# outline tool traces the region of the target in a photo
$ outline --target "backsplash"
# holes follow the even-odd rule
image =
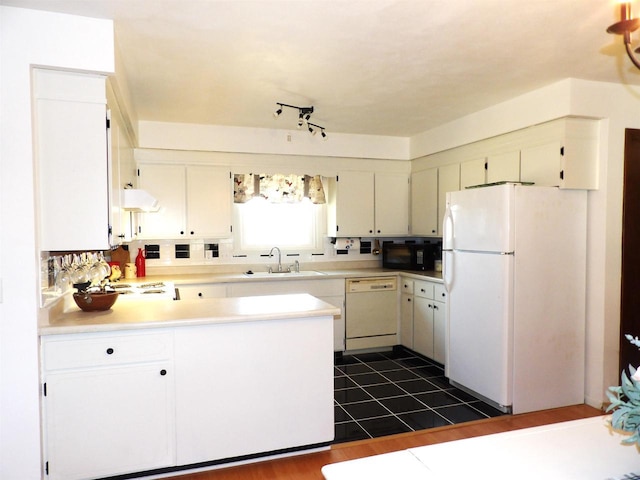
[[[135,252],[141,247],[146,253],[146,264],[152,273],[155,267],[199,267],[216,266],[218,271],[226,266],[229,271],[239,271],[246,265],[257,266],[264,265],[265,270],[278,259],[269,256],[269,250],[241,252],[235,251],[232,239],[217,239],[215,240],[177,240],[133,241],[128,246],[130,251]],[[415,243],[437,241],[421,238],[358,238],[348,242],[337,239],[326,237],[321,251],[309,252],[298,252],[282,248],[282,264],[284,268],[294,264],[296,260],[302,265],[311,263],[316,264],[315,268],[320,268],[320,264],[335,262],[367,262],[372,267],[381,267],[381,245],[388,242],[403,243],[408,242]],[[345,245],[350,245],[350,248],[341,248]]]

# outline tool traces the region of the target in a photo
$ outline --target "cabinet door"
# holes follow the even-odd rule
[[[532,182],[536,185],[543,186],[556,186],[560,185],[560,158],[561,146],[559,141],[555,141],[532,147],[526,147],[521,150],[521,178],[523,182]]]
[[[441,364],[445,364],[446,354],[446,304],[441,302],[433,301],[433,314],[434,334],[433,359]]]
[[[329,232],[335,229],[335,234],[340,237],[361,236],[368,236],[374,234],[374,174],[370,172],[341,172],[338,176],[335,184],[335,204],[329,207],[335,208],[335,226],[329,226]]]
[[[422,297],[414,296],[414,305],[413,348],[415,351],[430,358],[433,358],[434,339],[433,316],[433,301]]]
[[[262,321],[200,326],[176,329],[176,357],[177,393],[176,404],[177,426],[177,464],[184,465],[326,442],[334,438],[332,320],[328,317],[314,318]]]
[[[185,167],[181,165],[144,164],[139,166],[139,187],[145,189],[159,201],[160,208],[158,212],[140,214],[139,236],[143,238],[157,239],[186,237],[185,225],[186,205],[186,181]]]
[[[229,169],[211,166],[187,166],[187,230],[189,236],[201,238],[205,237],[212,238],[229,237],[231,233],[231,206],[232,196],[231,178]]]
[[[438,231],[438,169],[433,168],[427,170],[416,172],[412,174],[411,189],[411,232],[415,235],[436,235]]]
[[[491,183],[507,181],[511,181],[516,182],[520,181],[520,153],[519,150],[491,156],[487,158],[488,167],[487,172],[487,183]]]
[[[438,196],[437,231],[438,235],[443,235],[443,229],[442,231],[444,216],[446,206],[446,193],[460,190],[460,164],[453,164],[438,168]]]
[[[375,173],[375,235],[407,235],[409,232],[409,180],[408,175],[404,174],[390,173]]]
[[[46,378],[46,396],[44,401],[45,419],[45,458],[48,463],[49,479],[69,480],[106,477],[121,474],[171,466],[175,464],[174,375],[169,361],[139,366],[97,369],[49,374]]]
[[[471,186],[486,184],[486,158],[480,158],[478,159],[472,160],[461,163],[460,168],[460,188],[464,189]]]
[[[400,316],[401,314],[400,329],[400,344],[410,349],[414,349],[413,340],[414,305],[414,299],[413,295],[406,294],[402,294],[401,299]]]
[[[35,69],[34,96],[35,146],[39,184],[39,196],[38,201],[40,228],[40,250],[51,251],[110,249],[110,218],[108,172],[105,78],[100,76]]]

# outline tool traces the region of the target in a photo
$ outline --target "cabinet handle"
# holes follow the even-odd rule
[[[107,348],[106,352],[108,355],[112,355],[114,353],[114,349],[112,348]]]
[[[165,376],[167,373],[168,372],[164,369],[163,368],[160,372],[161,377],[162,376]]]

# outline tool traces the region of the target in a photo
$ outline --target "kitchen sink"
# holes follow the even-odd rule
[[[272,277],[276,278],[280,277],[297,276],[317,276],[326,275],[325,273],[316,271],[306,271],[302,270],[298,272],[293,271],[273,272],[251,272],[253,273],[245,272],[243,276],[250,277]]]

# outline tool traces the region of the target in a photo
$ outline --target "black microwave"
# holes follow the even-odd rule
[[[399,270],[428,271],[434,270],[435,261],[438,250],[438,246],[434,244],[401,244],[387,243],[383,245],[383,268],[389,268]]]

